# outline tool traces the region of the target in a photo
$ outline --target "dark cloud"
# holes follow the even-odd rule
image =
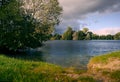
[[[62,19],[63,19],[59,27],[62,29],[66,27],[67,26],[72,26],[76,29],[78,29],[80,25],[80,22],[79,24],[78,20],[82,20],[86,18],[88,15],[96,13],[99,14],[111,13],[115,12],[119,12],[120,10],[120,0],[59,0],[60,4],[63,8],[63,10]]]
[[[56,27],[56,30],[64,32],[65,30],[65,28],[69,27],[69,26],[73,28],[73,30],[79,30],[79,22],[73,19],[71,19],[67,20],[63,19],[58,27]]]
[[[69,18],[67,19],[72,18],[82,18],[86,17],[87,14],[98,12],[99,13],[106,13],[106,12],[108,13],[120,11],[119,7],[120,9],[120,0],[59,0],[60,4],[63,8],[64,12],[63,10],[63,18]]]

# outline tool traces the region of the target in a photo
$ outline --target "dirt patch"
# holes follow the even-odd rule
[[[109,62],[105,64],[99,63],[97,63],[93,64],[95,63],[89,64],[88,65],[88,69],[91,70],[100,69],[104,69],[112,71],[119,70],[120,68],[120,59],[114,58],[109,58],[107,62]]]
[[[114,78],[112,78],[111,79],[110,74],[115,71],[120,70],[120,59],[118,58],[109,58],[107,62],[108,63],[98,63],[94,62],[93,64],[93,62],[88,64],[88,72],[92,75],[93,75],[94,78],[100,80],[100,82],[119,82],[116,80],[114,81]]]

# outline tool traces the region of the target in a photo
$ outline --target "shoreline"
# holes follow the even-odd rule
[[[107,53],[108,54],[92,57],[87,66],[88,68],[87,70],[79,69],[73,68],[75,67],[64,68],[60,66],[43,62],[39,62],[35,61],[21,59],[11,58],[7,56],[3,55],[0,55],[0,76],[0,81],[17,81],[15,82],[24,81],[28,81],[32,82],[34,78],[35,81],[41,81],[46,82],[44,81],[57,82],[62,82],[60,81],[71,82],[73,81],[78,82],[76,81],[85,82],[98,82],[98,81],[102,82],[107,81],[111,82],[112,81],[119,82],[120,80],[119,75],[120,77],[120,70],[118,69],[114,69],[120,67],[120,62],[118,62],[115,64],[116,60],[120,59],[120,51],[115,51],[117,52]],[[115,66],[116,65],[112,71],[110,70],[108,65],[111,64],[108,62],[114,62]],[[114,58],[114,60],[109,60],[109,58]],[[99,62],[101,65],[100,67],[100,64],[98,69],[98,66]],[[107,66],[106,69],[102,68],[106,66]],[[108,64],[106,63],[107,61],[108,63]]]

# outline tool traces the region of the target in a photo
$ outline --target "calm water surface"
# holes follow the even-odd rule
[[[65,67],[71,67],[73,66],[78,68],[85,67],[86,67],[88,62],[90,58],[96,55],[98,55],[114,51],[119,50],[120,50],[120,41],[118,40],[114,41],[110,40],[112,41],[105,40],[107,41],[99,40],[92,40],[90,41],[48,41],[46,42],[44,47],[40,48],[37,49],[37,54],[40,54],[42,58],[41,58],[43,61],[55,64]]]

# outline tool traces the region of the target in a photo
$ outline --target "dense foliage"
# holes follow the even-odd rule
[[[62,9],[59,5],[58,1],[56,0],[3,0],[1,1],[0,2],[0,48],[3,49],[7,49],[16,51],[16,50],[20,49],[31,48],[35,48],[41,46],[43,41],[44,41],[48,40],[48,36],[52,33],[54,26],[58,24],[59,22],[59,17],[61,13]]]
[[[73,32],[71,27],[68,27],[67,31],[62,35],[62,39],[65,40],[72,40],[72,36]]]
[[[119,32],[115,34],[114,39],[116,40],[120,40],[120,32]]]

